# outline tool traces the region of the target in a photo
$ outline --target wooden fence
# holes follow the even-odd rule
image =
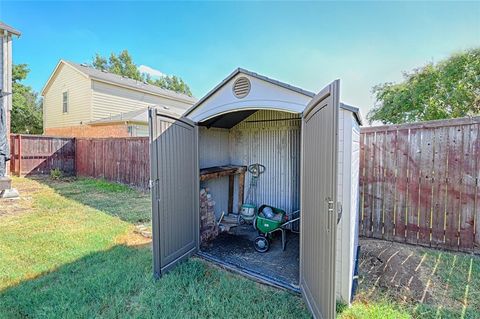
[[[361,205],[360,218],[360,234],[366,237],[376,238],[455,250],[469,251],[478,250],[480,242],[480,117],[475,118],[448,120],[393,126],[371,127],[363,128],[361,133],[360,194]]]
[[[17,135],[11,134],[10,139],[11,153],[10,170],[13,174],[23,176],[39,174],[49,174],[51,169],[58,168],[62,170],[64,174],[71,175],[75,175],[75,144],[74,139],[68,138],[49,137],[38,135]]]
[[[58,168],[66,175],[88,176],[126,184],[144,189],[148,189],[149,175],[149,142],[147,137],[133,138],[83,139],[52,137],[36,135],[11,135],[11,155],[10,170],[12,174],[22,176],[45,174],[49,174],[52,169]]]
[[[150,177],[149,156],[149,142],[147,137],[139,137],[137,138],[120,138],[98,139],[76,139],[76,170],[77,176],[85,176],[97,178],[105,178],[106,180],[113,181],[138,187],[147,190]]]
[[[480,117],[475,118],[428,122],[404,125],[363,128],[361,134],[360,175],[361,207],[360,234],[368,237],[449,249],[479,252],[480,242]],[[147,189],[149,178],[149,147],[147,138],[77,139],[27,135],[11,135],[12,160],[10,166],[12,173],[19,175],[48,174],[52,168],[59,168],[66,173],[105,179]]]

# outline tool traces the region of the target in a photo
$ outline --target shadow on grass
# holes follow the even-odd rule
[[[0,292],[0,318],[44,317],[49,318],[92,317],[115,318],[121,317],[150,318],[154,317],[169,318],[206,318],[217,317],[240,318],[250,317],[275,318],[289,316],[306,319],[309,315],[301,299],[286,292],[268,288],[209,266],[200,260],[194,259],[182,264],[157,281],[153,280],[151,264],[151,248],[145,247],[114,246],[111,250],[94,253],[70,264],[66,264],[51,272],[35,279],[29,280]]]
[[[36,176],[31,178],[52,188],[60,195],[96,209],[110,215],[118,217],[124,221],[135,224],[148,224],[151,220],[151,205],[149,193],[140,191],[121,184],[109,182],[101,179],[81,178],[63,178],[55,180],[47,176]]]
[[[360,310],[372,310],[377,305],[397,305],[417,318],[456,318],[469,319],[480,318],[480,257],[470,254],[430,249],[422,247],[378,240],[366,239],[361,241],[362,247],[362,255],[360,263],[359,293],[355,299]]]

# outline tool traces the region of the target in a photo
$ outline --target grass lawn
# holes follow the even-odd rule
[[[21,199],[13,201],[0,200],[0,318],[51,318],[92,317],[115,318],[121,317],[150,318],[154,317],[169,318],[310,318],[309,314],[302,300],[295,295],[261,285],[217,268],[198,259],[192,259],[176,268],[156,282],[152,277],[152,257],[149,240],[134,232],[136,224],[150,224],[150,196],[124,186],[93,179],[62,180],[14,178],[14,186],[20,190]],[[446,252],[380,241],[362,241],[361,273],[359,291],[352,306],[348,308],[337,305],[340,318],[377,318],[381,319],[412,318],[480,318],[480,257],[466,254]]]
[[[210,317],[239,318],[308,318],[309,314],[302,300],[296,296],[286,292],[266,287],[211,266],[200,260],[193,259],[176,268],[158,281],[154,281],[152,275],[152,256],[148,240],[133,232],[134,223],[148,221],[149,209],[149,200],[147,196],[125,187],[100,181],[84,179],[68,182],[14,178],[14,186],[20,190],[22,198],[16,201],[0,201],[0,318],[70,318],[75,317],[90,318],[94,317],[115,318],[121,317],[148,318],[206,318]],[[134,209],[134,216],[128,215],[129,209]]]

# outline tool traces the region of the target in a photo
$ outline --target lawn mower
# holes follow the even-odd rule
[[[255,228],[260,234],[254,239],[254,246],[256,251],[262,253],[267,252],[270,246],[270,241],[274,232],[279,231],[281,232],[282,242],[282,250],[285,250],[286,242],[286,230],[291,228],[292,223],[299,221],[300,217],[299,216],[299,211],[296,211],[289,215],[283,210],[267,205],[262,205],[259,209],[253,224]],[[298,217],[292,217],[297,215]]]

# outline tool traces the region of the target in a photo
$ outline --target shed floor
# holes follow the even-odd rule
[[[231,229],[229,233],[226,232],[219,234],[217,238],[206,244],[202,244],[201,249],[202,253],[212,256],[216,259],[226,263],[245,270],[256,275],[278,283],[287,288],[298,290],[299,280],[299,235],[291,232],[287,231],[287,241],[285,251],[282,251],[281,238],[281,233],[277,232],[271,243],[270,249],[265,253],[256,252],[253,245],[254,240],[258,234],[252,225],[243,225]]]

